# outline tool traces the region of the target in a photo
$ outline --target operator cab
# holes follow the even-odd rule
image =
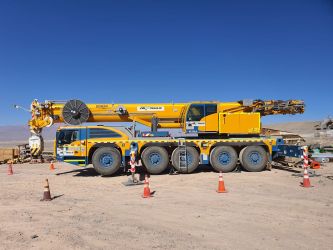
[[[84,155],[86,147],[86,127],[63,127],[58,129],[56,133],[55,148],[56,156],[57,160],[63,161],[67,161],[73,164],[78,165],[84,166],[86,163],[86,158]]]
[[[98,143],[108,142],[110,139],[115,140],[120,140],[127,139],[131,137],[131,135],[127,129],[121,128],[116,129],[111,127],[101,126],[77,126],[66,126],[58,129],[56,135],[55,148],[56,156],[58,160],[68,162],[72,164],[84,166],[88,163],[87,152],[89,145],[100,142]]]
[[[217,103],[192,103],[194,104],[190,104],[187,110],[185,126],[186,133],[214,133],[218,132],[218,122]]]

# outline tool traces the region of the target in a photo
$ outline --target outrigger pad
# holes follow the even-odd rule
[[[127,182],[123,182],[121,183],[125,186],[143,185],[145,183],[142,181],[133,182],[132,178],[128,178]]]

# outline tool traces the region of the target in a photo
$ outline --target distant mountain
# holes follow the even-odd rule
[[[291,122],[281,123],[267,124],[262,126],[266,128],[276,129],[293,133],[300,134],[300,135],[313,134],[316,130],[316,125],[320,124],[320,121],[307,121],[303,122]]]
[[[29,127],[25,125],[13,125],[11,126],[0,126],[0,142],[17,141],[25,141],[29,138],[30,134]],[[311,133],[315,131],[315,125],[320,123],[317,121],[310,121],[306,122],[296,122],[282,123],[268,124],[264,124],[263,127],[268,128],[277,129],[294,133],[302,134],[307,133]],[[55,134],[57,129],[61,124],[48,128],[44,128],[42,133],[45,140],[52,140],[55,138]],[[175,129],[170,132],[174,136],[179,136],[182,134],[180,130]],[[142,130],[148,130],[147,128]]]
[[[27,141],[30,135],[29,127],[24,125],[15,125],[11,126],[0,126],[0,142],[19,141]],[[44,128],[42,133],[45,140],[53,140],[55,136],[56,131],[58,127],[59,126],[55,126],[48,128]]]

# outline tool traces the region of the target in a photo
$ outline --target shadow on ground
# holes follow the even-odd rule
[[[56,175],[58,176],[63,175],[72,174],[74,173],[73,177],[90,177],[99,176],[99,174],[92,168],[85,168],[81,169],[77,169],[69,171],[57,173]]]
[[[273,166],[272,167],[272,168],[286,171],[294,173],[301,173],[302,171],[303,170],[298,168],[287,166],[283,166],[275,165]]]
[[[63,172],[60,172],[56,174],[57,176],[66,175],[71,175],[74,177],[94,177],[99,176],[107,178],[109,177],[116,176],[130,176],[130,172],[125,172],[122,168],[115,174],[111,176],[102,176],[95,171],[93,167],[86,167],[88,168],[76,169],[72,170]],[[199,167],[193,172],[190,174],[197,174],[205,172],[212,172],[214,171],[211,166],[207,165],[199,165]],[[140,175],[140,180],[144,180],[144,176],[146,173],[149,177],[151,175],[142,167],[138,167],[136,173]],[[173,175],[182,174],[175,172],[171,171],[171,166],[166,169],[166,170],[159,174],[157,175],[164,175],[175,174]],[[245,170],[240,170],[242,171],[235,171],[232,173],[238,173],[243,171]]]
[[[88,168],[76,169],[72,170],[58,173],[55,175],[59,176],[63,175],[72,174],[74,178],[75,177],[94,177],[99,176],[107,178],[109,177],[116,176],[128,176],[131,174],[128,172],[124,172],[123,168],[120,168],[118,172],[115,174],[111,176],[102,176],[95,171],[93,167],[86,167]],[[217,172],[209,165],[199,165],[197,169],[190,174],[198,174],[206,172]],[[302,173],[302,169],[300,169],[292,167],[284,166],[280,166],[274,165],[273,168],[299,174],[300,173]],[[143,179],[145,174],[150,175],[145,169],[144,167],[137,167],[137,169],[136,173],[141,175],[140,176],[140,180]],[[159,174],[160,175],[173,175],[182,174],[171,170],[172,168],[170,165],[166,170]],[[236,168],[233,172],[229,172],[232,173],[237,173],[248,172],[239,165],[238,164]]]

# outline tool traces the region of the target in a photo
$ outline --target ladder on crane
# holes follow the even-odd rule
[[[179,154],[179,168],[182,173],[188,173],[188,167],[187,154],[186,143],[186,139],[184,138],[179,138],[178,142]]]
[[[172,166],[169,173],[171,175],[175,175],[180,173],[178,172],[184,173],[188,173],[188,169],[187,154],[186,143],[186,139],[184,138],[178,138],[178,144],[179,154],[178,158],[179,162],[179,172],[176,170],[174,166]]]

